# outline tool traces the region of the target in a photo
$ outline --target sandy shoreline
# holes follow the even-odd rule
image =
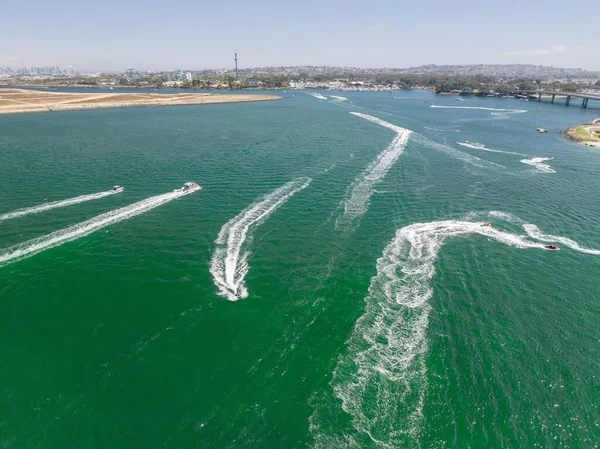
[[[230,103],[274,100],[282,98],[274,95],[240,94],[180,93],[176,94],[142,93],[91,93],[53,92],[24,89],[9,89],[0,89],[0,114],[5,114],[35,112],[107,108],[135,107],[146,106],[168,106]]]

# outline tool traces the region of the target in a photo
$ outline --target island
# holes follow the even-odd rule
[[[84,109],[129,107],[140,106],[167,106],[230,103],[275,100],[282,98],[274,95],[242,94],[181,93],[175,94],[151,93],[78,93],[5,88],[0,90],[0,114],[33,112],[75,110]]]
[[[564,136],[569,140],[589,146],[600,148],[600,117],[590,122],[585,123],[582,125],[569,128],[565,131]]]

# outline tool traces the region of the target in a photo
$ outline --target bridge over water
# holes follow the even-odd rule
[[[513,95],[518,96],[524,95],[530,97],[537,98],[537,101],[541,101],[543,96],[551,96],[551,103],[555,103],[556,97],[565,97],[565,105],[569,106],[572,98],[582,99],[581,106],[583,108],[587,108],[589,100],[595,100],[600,102],[600,95],[596,95],[572,92],[541,90],[521,90],[513,92]]]

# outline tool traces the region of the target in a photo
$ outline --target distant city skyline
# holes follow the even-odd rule
[[[385,0],[372,4],[351,0],[304,1],[301,5],[284,6],[271,0],[258,0],[254,2],[230,1],[225,8],[215,3],[201,4],[189,0],[149,7],[147,3],[136,0],[128,2],[104,1],[101,5],[62,0],[58,3],[33,0],[29,2],[11,2],[4,6],[0,21],[0,67],[50,66],[71,67],[79,71],[122,71],[134,67],[139,70],[168,70],[176,68],[192,70],[233,68],[234,53],[238,52],[239,68],[275,66],[348,66],[362,68],[395,67],[400,68],[430,64],[531,64],[600,71],[600,40],[597,33],[600,5],[592,0],[583,0],[574,8],[563,8],[546,1],[531,0],[525,5],[517,2],[485,4],[472,0],[456,0],[451,6],[440,0],[428,2]]]

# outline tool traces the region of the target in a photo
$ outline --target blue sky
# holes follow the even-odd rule
[[[233,64],[233,52],[238,52],[240,67],[295,65],[327,65],[369,67],[405,67],[426,64],[528,63],[600,70],[600,1],[582,0],[569,4],[555,0],[493,1],[332,0],[315,1],[233,0],[207,2],[203,0],[157,1],[124,0],[120,1],[31,0],[27,1],[5,1],[0,11],[0,66],[57,65],[82,70],[165,69],[195,69],[229,67]]]

